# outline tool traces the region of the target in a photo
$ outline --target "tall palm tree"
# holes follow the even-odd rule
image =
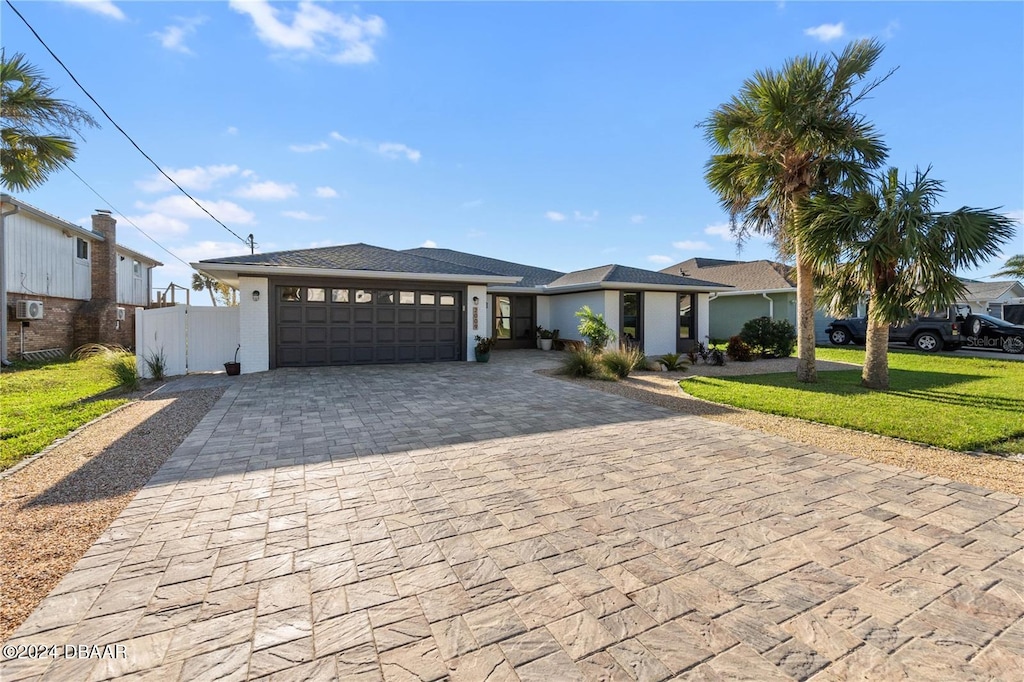
[[[871,170],[884,163],[888,150],[873,126],[852,108],[889,75],[867,83],[855,92],[877,61],[884,47],[875,40],[862,40],[849,44],[841,54],[803,56],[786,62],[781,70],[756,71],[731,101],[716,108],[700,126],[716,152],[706,164],[705,179],[732,218],[733,231],[740,244],[753,232],[771,237],[782,254],[795,256],[797,275],[798,380],[816,382],[813,271],[799,241],[793,238],[792,225],[798,204],[815,194],[834,188],[854,189],[867,184]]]
[[[862,386],[881,390],[889,388],[888,353],[889,325],[908,320],[918,312],[944,308],[962,296],[967,290],[955,271],[976,266],[999,253],[999,246],[1013,237],[1014,221],[994,210],[963,207],[948,213],[934,209],[943,192],[943,183],[928,177],[928,171],[916,170],[912,180],[900,180],[896,167],[877,177],[875,187],[845,196],[833,193],[814,196],[802,205],[794,227],[796,236],[804,248],[804,255],[820,273],[819,289],[835,313],[850,309],[868,292],[868,324]]]
[[[97,125],[93,118],[84,110],[73,104],[55,97],[56,88],[50,86],[40,70],[26,61],[23,54],[15,54],[8,59],[5,53],[0,53],[0,151],[3,185],[11,191],[25,191],[41,186],[49,174],[76,158],[77,146],[71,135],[78,135],[80,127]]]
[[[1024,281],[1024,255],[1014,255],[1009,258],[1004,265],[1003,269],[993,274],[993,277],[1010,277]]]
[[[192,283],[191,281],[192,290],[197,292],[208,291],[212,304],[215,308],[218,305],[215,293],[218,289],[220,282],[214,278],[202,273],[195,272],[192,276]]]

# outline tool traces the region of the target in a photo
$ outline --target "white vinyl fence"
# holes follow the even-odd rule
[[[146,360],[161,354],[165,357],[167,377],[196,372],[223,370],[224,363],[233,360],[240,339],[238,307],[204,307],[185,305],[144,310],[136,309],[136,350],[137,364],[140,376],[148,377],[149,372]]]

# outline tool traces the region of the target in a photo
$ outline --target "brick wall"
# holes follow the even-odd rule
[[[92,298],[81,306],[74,320],[73,342],[76,347],[89,343],[121,344],[127,346],[134,346],[134,336],[123,331],[126,326],[134,330],[134,318],[118,324],[116,296],[117,284],[116,222],[108,211],[98,211],[92,217],[92,230],[104,237],[104,241],[93,242],[91,252]]]
[[[27,325],[23,325],[23,321],[15,319],[13,313],[8,316],[8,352],[11,357],[17,357],[22,350],[22,335],[24,331],[24,350],[28,352],[58,348],[70,353],[76,346],[74,336],[74,323],[78,310],[85,304],[79,300],[33,295],[9,294],[8,299],[9,310],[13,312],[19,300],[43,300],[44,319],[27,321]]]

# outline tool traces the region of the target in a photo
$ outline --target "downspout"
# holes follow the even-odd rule
[[[0,366],[8,366],[8,341],[7,337],[8,327],[7,295],[5,230],[4,221],[6,217],[18,213],[20,208],[17,204],[11,204],[13,210],[6,212],[0,211]]]
[[[768,317],[771,319],[774,319],[774,302],[772,298],[766,293],[762,293],[762,297],[769,301],[769,313]]]

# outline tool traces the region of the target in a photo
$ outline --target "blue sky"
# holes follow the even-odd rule
[[[690,257],[737,258],[736,248],[726,231],[727,217],[702,179],[710,150],[695,125],[733,94],[756,69],[779,66],[790,56],[841,50],[849,40],[875,36],[887,45],[876,73],[900,67],[862,108],[892,147],[889,163],[907,171],[930,165],[947,190],[942,208],[997,207],[1020,220],[1024,203],[1024,3],[526,3],[29,2],[14,0],[16,6],[84,85],[146,152],[240,236],[253,233],[262,251],[362,242],[393,248],[435,245],[562,270],[614,263],[657,269]],[[2,43],[7,52],[25,52],[66,98],[91,111],[103,127],[86,131],[74,170],[117,209],[184,261],[248,252],[243,245],[155,175],[156,171],[95,109],[5,4],[2,9]],[[86,222],[93,209],[107,207],[71,173],[63,172],[21,199],[74,222]],[[155,284],[188,283],[188,269],[119,217],[119,241],[164,262]],[[738,256],[743,259],[772,258],[771,245],[754,238]],[[1004,254],[1024,252],[1023,228]],[[981,277],[996,270],[1001,261],[967,274]]]

